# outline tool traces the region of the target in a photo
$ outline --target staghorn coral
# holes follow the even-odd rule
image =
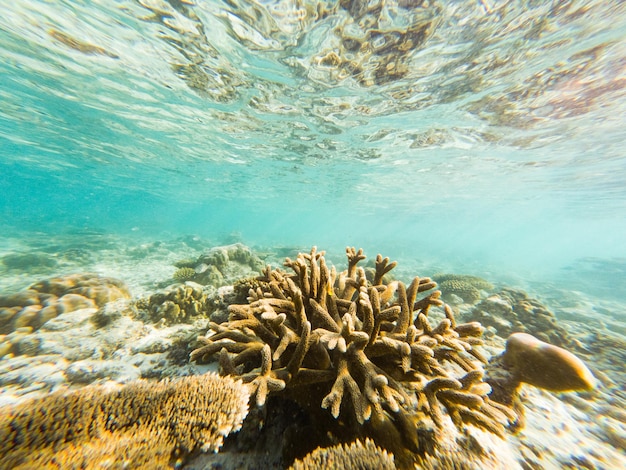
[[[186,322],[197,316],[210,313],[211,308],[206,295],[203,291],[202,286],[192,282],[187,282],[184,284],[173,285],[167,292],[153,294],[149,299],[147,309],[155,322],[164,319],[171,324],[175,323]]]
[[[31,285],[28,289],[17,293],[0,297],[0,334],[5,334],[26,327],[31,327],[35,330],[39,328],[47,321],[61,314],[84,308],[90,308],[101,307],[110,301],[125,298],[130,298],[130,293],[122,281],[108,277],[104,277],[91,273],[78,273],[44,280]]]
[[[408,287],[401,281],[383,282],[383,276],[396,265],[380,255],[376,259],[373,281],[368,282],[365,272],[357,263],[366,258],[362,250],[347,249],[348,269],[340,273],[326,265],[324,254],[314,247],[309,254],[300,253],[295,260],[287,258],[284,263],[294,274],[267,267],[261,277],[268,287],[249,291],[249,304],[229,306],[229,321],[220,325],[211,322],[212,335],[199,338],[200,347],[191,352],[191,360],[203,363],[218,357],[222,373],[239,376],[250,385],[257,405],[262,406],[269,394],[284,391],[310,409],[327,409],[336,420],[342,414],[342,422],[351,424],[358,433],[382,433],[393,436],[386,447],[402,452],[402,447],[419,450],[417,428],[426,425],[442,431],[446,426],[446,413],[459,428],[471,423],[501,436],[508,421],[515,418],[511,411],[489,399],[490,387],[482,381],[481,362],[487,362],[477,349],[483,329],[477,322],[457,324],[451,308],[440,300],[440,293],[431,279],[415,277]],[[443,318],[435,324],[429,314],[434,307]]]
[[[341,444],[328,448],[318,448],[300,460],[296,460],[290,468],[290,470],[315,470],[328,469],[363,470],[394,470],[395,468],[393,455],[376,446],[372,440],[366,439],[363,444],[359,439],[349,445],[345,444]]]
[[[436,274],[431,277],[437,283],[439,288],[442,292],[442,298],[447,301],[451,300],[453,294],[459,297],[466,303],[474,304],[480,300],[480,291],[493,289],[493,285],[487,281],[477,276],[457,274]]]
[[[0,468],[40,468],[39,464],[58,462],[57,468],[81,467],[86,463],[94,467],[99,462],[108,466],[116,463],[116,468],[137,468],[145,462],[161,464],[183,458],[196,449],[217,451],[226,435],[239,429],[248,411],[248,389],[239,381],[213,374],[207,374],[170,381],[154,382],[140,381],[112,390],[94,386],[70,393],[59,392],[0,410]],[[156,465],[149,468],[160,468]]]

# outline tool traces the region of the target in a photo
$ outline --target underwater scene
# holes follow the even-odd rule
[[[598,0],[15,0],[4,3],[0,17],[0,469],[622,469],[626,456],[626,2]]]

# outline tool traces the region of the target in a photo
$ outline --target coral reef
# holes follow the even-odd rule
[[[130,293],[122,281],[108,277],[104,277],[91,273],[78,273],[44,280],[31,285],[28,289],[11,295],[0,296],[0,333],[5,334],[24,327],[31,327],[35,330],[39,328],[47,321],[63,313],[85,308],[94,308],[104,306],[107,302],[122,298],[130,298]]]
[[[457,274],[436,274],[432,276],[433,280],[438,283],[438,287],[442,292],[442,298],[447,301],[451,301],[454,295],[460,298],[466,303],[474,304],[480,300],[480,290],[493,290],[493,285],[487,281],[477,276]]]
[[[569,334],[567,330],[558,324],[555,315],[536,299],[531,298],[523,291],[511,288],[504,288],[495,294],[488,297],[475,306],[466,318],[473,321],[477,321],[486,327],[493,327],[499,335],[506,338],[513,333],[519,332],[528,333],[536,336],[543,341],[563,347],[578,348],[582,349],[580,343]]]
[[[163,319],[170,324],[183,322],[187,322],[200,315],[208,315],[212,308],[201,285],[191,282],[172,286],[163,293],[156,293],[149,297],[147,308],[153,321],[159,321]]]
[[[358,440],[349,445],[345,444],[341,444],[328,448],[319,448],[309,454],[300,460],[296,460],[289,470],[308,470],[331,469],[362,470],[394,470],[395,468],[393,455],[390,454],[376,446],[372,440],[366,439],[364,443]]]
[[[482,327],[477,322],[457,324],[451,308],[439,299],[440,293],[431,279],[415,277],[408,287],[401,281],[383,282],[383,278],[396,264],[378,254],[372,281],[368,281],[364,269],[357,264],[366,257],[361,250],[347,249],[348,269],[340,273],[327,266],[324,254],[314,247],[310,253],[300,253],[295,260],[287,258],[284,263],[294,274],[267,266],[261,278],[268,287],[249,291],[249,304],[229,306],[229,321],[223,324],[210,323],[213,335],[197,338],[201,346],[191,353],[191,361],[206,362],[218,357],[222,374],[239,376],[251,386],[256,405],[263,406],[269,394],[283,392],[316,414],[325,408],[348,429],[344,442],[355,435],[377,439],[400,460],[406,459],[405,450],[424,451],[419,441],[422,427],[433,428],[435,434],[445,429],[450,418],[461,430],[468,423],[503,436],[506,424],[516,418],[510,409],[489,399],[490,386],[482,381],[481,363],[487,361],[476,347],[481,344]]]
[[[557,392],[591,390],[596,386],[596,380],[585,364],[575,355],[560,347],[546,343],[526,333],[514,333],[507,339],[505,351],[501,355],[492,357],[486,370],[486,381],[492,388],[491,398],[501,403],[514,407],[518,415],[518,426],[523,426],[523,409],[518,393],[523,382],[550,391]]]
[[[182,461],[193,450],[216,451],[222,444],[224,437],[240,428],[248,410],[248,389],[239,381],[212,373],[170,381],[154,382],[138,381],[113,390],[93,386],[69,393],[59,392],[0,410],[0,468],[41,468],[42,463],[63,468],[87,466],[94,469],[100,465],[110,468],[142,468],[148,462],[152,469]]]

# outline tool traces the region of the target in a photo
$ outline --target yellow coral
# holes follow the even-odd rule
[[[164,319],[170,323],[178,323],[182,321],[186,321],[203,314],[209,314],[210,306],[206,295],[203,291],[201,286],[192,282],[187,283],[175,286],[163,293],[156,293],[149,297],[148,304],[148,309],[153,319],[157,321]]]
[[[327,448],[318,448],[300,460],[296,460],[289,470],[329,470],[334,469],[357,470],[394,470],[395,468],[393,455],[376,446],[372,440],[366,439],[364,444],[358,440],[349,445],[345,444],[341,444]]]
[[[137,463],[157,458],[161,462],[187,455],[195,449],[216,451],[221,445],[225,436],[239,429],[247,413],[249,393],[247,388],[239,381],[213,374],[206,374],[201,376],[187,377],[178,380],[157,382],[139,381],[111,391],[99,386],[88,387],[72,393],[57,393],[0,410],[0,468],[39,468],[38,464],[47,461],[68,462],[85,462],[89,456],[108,462],[124,460],[126,453],[133,456],[131,461]],[[107,457],[100,445],[113,450],[114,455]],[[126,441],[130,447],[119,444]]]

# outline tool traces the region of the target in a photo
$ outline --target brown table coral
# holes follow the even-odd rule
[[[324,254],[314,247],[310,253],[300,253],[295,260],[287,258],[285,264],[294,274],[267,267],[262,278],[266,287],[250,291],[249,304],[229,306],[229,321],[220,325],[212,323],[213,335],[198,338],[202,346],[192,352],[191,359],[200,363],[219,357],[221,373],[239,376],[251,386],[257,406],[263,405],[270,393],[283,392],[314,413],[326,409],[343,428],[350,430],[343,439],[371,436],[403,462],[405,449],[424,453],[419,428],[445,429],[448,415],[458,428],[473,424],[500,435],[514,415],[509,409],[489,399],[490,386],[483,382],[481,364],[487,361],[477,349],[483,329],[477,322],[457,324],[451,308],[440,300],[440,293],[431,279],[415,277],[408,287],[401,281],[383,282],[383,276],[397,265],[378,254],[373,280],[368,282],[364,269],[357,264],[366,257],[361,250],[347,249],[348,269],[340,273],[327,266]],[[430,314],[433,308],[439,311],[441,319],[435,322]]]

